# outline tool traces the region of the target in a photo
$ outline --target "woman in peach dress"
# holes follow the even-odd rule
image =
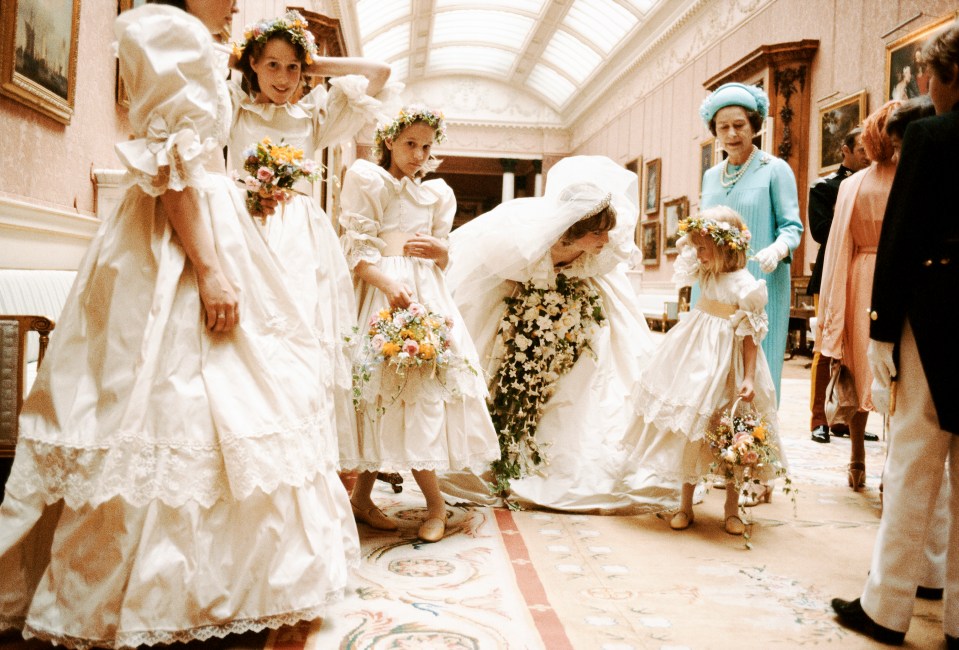
[[[904,101],[892,100],[867,117],[862,124],[862,141],[871,165],[847,178],[840,186],[835,212],[826,249],[820,305],[822,313],[817,340],[822,342],[822,354],[841,361],[853,374],[860,409],[850,423],[851,450],[848,471],[849,486],[856,491],[865,486],[865,427],[869,411],[874,409],[870,387],[873,378],[866,355],[869,341],[869,311],[877,247],[888,197],[895,176],[898,153],[897,145],[908,121],[922,116],[927,97]]]

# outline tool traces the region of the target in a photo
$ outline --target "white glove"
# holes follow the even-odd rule
[[[878,382],[880,381],[874,378],[870,387],[873,405],[878,412],[882,414],[888,414],[890,403],[890,388],[888,385],[884,386]]]
[[[875,381],[882,387],[888,390],[891,384],[892,380],[896,375],[896,368],[893,357],[894,343],[874,340],[870,340],[867,351],[867,358]]]
[[[777,240],[773,243],[757,252],[753,258],[759,265],[762,272],[768,274],[774,272],[780,261],[788,255],[789,251],[786,244]]]

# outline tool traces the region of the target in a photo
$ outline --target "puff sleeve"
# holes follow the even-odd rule
[[[457,208],[455,196],[453,191],[443,179],[434,179],[422,183],[421,187],[431,192],[437,196],[437,201],[433,205],[433,214],[431,235],[438,239],[448,240]]]
[[[376,265],[380,260],[386,244],[379,236],[389,192],[384,180],[367,160],[358,160],[346,171],[341,198],[341,211],[339,222],[344,231],[340,241],[349,266],[352,270],[361,260]]]
[[[749,282],[744,282],[739,289],[737,303],[738,308],[731,318],[732,323],[736,336],[742,337],[751,336],[757,345],[764,339],[768,331],[768,317],[765,310],[768,299],[768,295],[765,280],[754,280],[750,275]]]
[[[208,155],[219,148],[220,100],[212,37],[201,22],[182,11],[167,6],[149,5],[138,10],[125,12],[117,19],[115,28],[120,72],[130,95],[129,117],[135,138],[116,144],[117,155],[130,173],[134,183],[150,195],[157,196],[170,189],[181,190],[189,186],[206,187],[208,174],[204,168]]]
[[[329,91],[319,85],[305,100],[304,108],[312,114],[314,124],[315,146],[317,150],[330,146],[351,138],[362,130],[372,131],[372,126],[387,119],[384,113],[384,101],[396,93],[396,84],[388,85],[375,96],[367,95],[369,80],[363,75],[345,75],[329,79]]]

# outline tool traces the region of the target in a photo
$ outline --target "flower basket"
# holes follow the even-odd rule
[[[762,482],[771,478],[785,477],[784,493],[790,493],[795,507],[795,492],[779,456],[779,450],[769,442],[769,426],[764,416],[756,412],[749,403],[737,398],[728,410],[723,411],[716,422],[706,430],[705,437],[715,458],[708,471],[709,474],[723,476],[727,482],[731,481],[742,498],[756,500],[763,489]],[[745,523],[749,523],[744,501],[741,497],[740,502],[741,517]],[[747,547],[751,547],[748,528],[745,537]]]
[[[413,301],[407,308],[385,308],[370,318],[365,332],[359,342],[353,370],[353,390],[354,404],[358,409],[361,403],[372,401],[384,385],[391,384],[392,400],[396,399],[414,374],[419,381],[436,381],[442,384],[444,380],[442,372],[450,368],[463,366],[474,372],[465,359],[452,351],[450,332],[453,325],[452,319],[432,311],[424,305]]]

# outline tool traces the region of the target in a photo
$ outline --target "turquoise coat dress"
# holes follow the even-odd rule
[[[744,175],[731,187],[723,187],[721,183],[723,162],[707,170],[704,175],[700,210],[719,205],[725,205],[735,210],[741,215],[752,235],[749,257],[778,239],[787,245],[789,253],[772,274],[764,274],[755,261],[749,261],[746,266],[755,278],[766,280],[769,299],[767,310],[769,321],[769,331],[762,344],[776,390],[777,404],[780,397],[780,384],[788,330],[791,296],[791,255],[799,244],[803,229],[799,214],[798,192],[794,174],[786,162],[765,152],[760,152],[753,159]],[[729,174],[738,171],[738,167],[730,165]],[[693,300],[698,296],[694,291]]]

